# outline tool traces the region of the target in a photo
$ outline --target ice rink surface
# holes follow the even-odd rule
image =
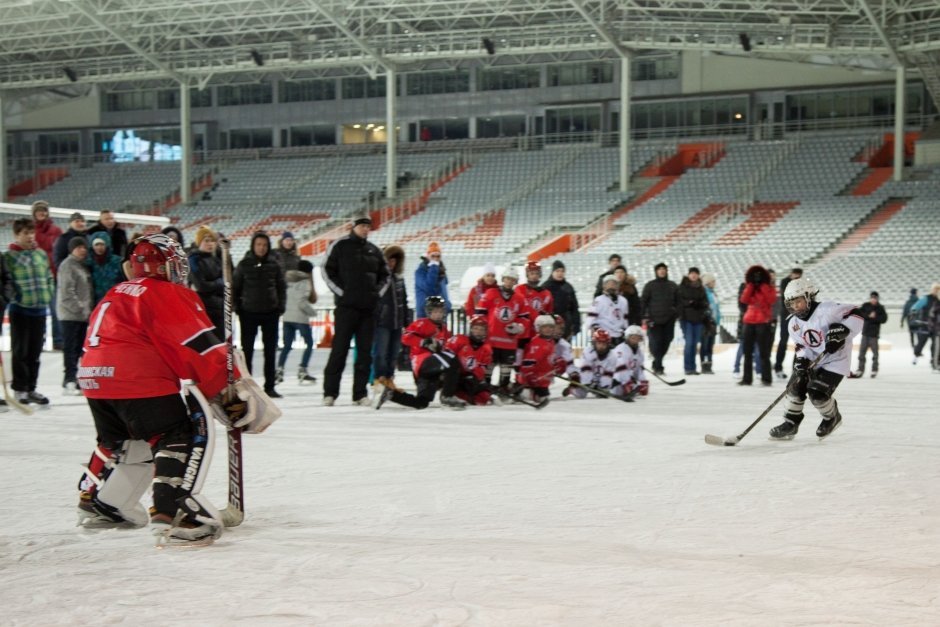
[[[820,417],[810,405],[800,433],[792,442],[768,441],[767,430],[782,419],[780,406],[736,448],[710,447],[702,439],[707,432],[725,436],[740,433],[784,388],[738,387],[730,374],[734,345],[716,356],[715,376],[688,377],[687,385],[671,388],[653,380],[650,396],[633,404],[601,400],[557,400],[540,412],[527,407],[410,410],[390,405],[379,411],[350,406],[351,367],[346,369],[343,397],[334,408],[320,408],[321,386],[301,387],[292,378],[282,385],[284,417],[263,435],[245,436],[247,519],[209,548],[157,551],[147,529],[90,531],[75,527],[76,485],[95,439],[85,399],[60,396],[61,353],[44,353],[40,390],[53,398],[53,408],[28,418],[12,412],[0,416],[5,426],[0,449],[6,495],[0,508],[0,625],[380,625],[384,626],[699,625],[939,625],[940,613],[940,379],[925,360],[913,367],[906,334],[888,335],[878,379],[844,380],[836,394],[845,422],[829,439],[819,442],[814,433]],[[208,495],[222,507],[226,499],[224,434],[220,432]],[[681,358],[675,353],[665,363],[668,378],[681,378]],[[326,351],[318,350],[315,363],[321,371]]]

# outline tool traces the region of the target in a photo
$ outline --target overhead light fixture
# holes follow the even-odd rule
[[[354,124],[353,127],[354,129],[358,129],[362,127],[361,126],[360,124]]]
[[[264,60],[262,55],[256,49],[252,49],[249,54],[256,65],[260,67],[264,65]]]
[[[381,125],[374,128],[375,131],[379,131],[384,130],[385,127]]]
[[[366,129],[372,129],[374,126],[374,124],[370,123],[371,124],[367,124]]]
[[[63,67],[62,70],[63,72],[71,82],[78,82],[78,76],[76,72],[72,68],[68,67]]]
[[[745,33],[739,33],[739,40],[743,50],[746,52],[750,52],[752,48],[751,43],[749,36]]]
[[[495,55],[495,46],[492,40],[487,37],[483,37],[481,41],[483,47],[489,55]]]

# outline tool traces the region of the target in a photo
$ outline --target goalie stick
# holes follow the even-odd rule
[[[686,380],[684,378],[676,381],[669,381],[665,379],[657,373],[643,366],[643,370],[655,376],[658,380],[662,382],[668,386],[677,386],[685,384]]]
[[[740,442],[774,407],[786,396],[787,391],[786,386],[784,390],[740,435],[723,438],[719,436],[709,434],[705,435],[705,442],[711,445],[718,446],[734,446]],[[822,359],[828,353],[822,352],[808,366],[807,371],[813,369]]]
[[[0,354],[0,379],[2,379],[3,389],[3,398],[9,406],[28,416],[34,414],[35,410],[27,405],[16,400],[14,396],[10,394],[5,375],[3,364],[2,354]]]
[[[226,527],[234,527],[240,525],[244,519],[243,445],[241,429],[233,426],[227,430],[228,468],[228,505],[220,511],[221,520]],[[235,382],[234,371],[234,354],[232,322],[233,315],[232,276],[230,253],[230,241],[222,237],[220,241],[222,261],[224,308],[223,312],[226,349],[226,361],[229,389],[233,388]]]
[[[618,396],[606,391],[560,375],[555,375],[559,379],[565,381],[572,385],[576,386],[602,397],[618,400],[630,403],[634,402],[634,398],[638,392],[638,390],[632,392],[625,396]]]

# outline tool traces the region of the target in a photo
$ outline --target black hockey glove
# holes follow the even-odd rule
[[[831,354],[838,352],[844,346],[850,331],[846,326],[840,323],[835,323],[830,326],[826,335],[826,339],[825,352]]]
[[[439,352],[441,348],[441,344],[436,338],[432,337],[428,337],[423,340],[421,344],[423,347],[434,353]]]

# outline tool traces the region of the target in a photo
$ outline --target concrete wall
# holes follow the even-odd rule
[[[99,89],[93,89],[88,96],[60,102],[35,110],[25,110],[18,104],[13,105],[5,120],[6,126],[8,131],[25,130],[70,129],[95,127],[101,125],[101,112],[100,93]]]

